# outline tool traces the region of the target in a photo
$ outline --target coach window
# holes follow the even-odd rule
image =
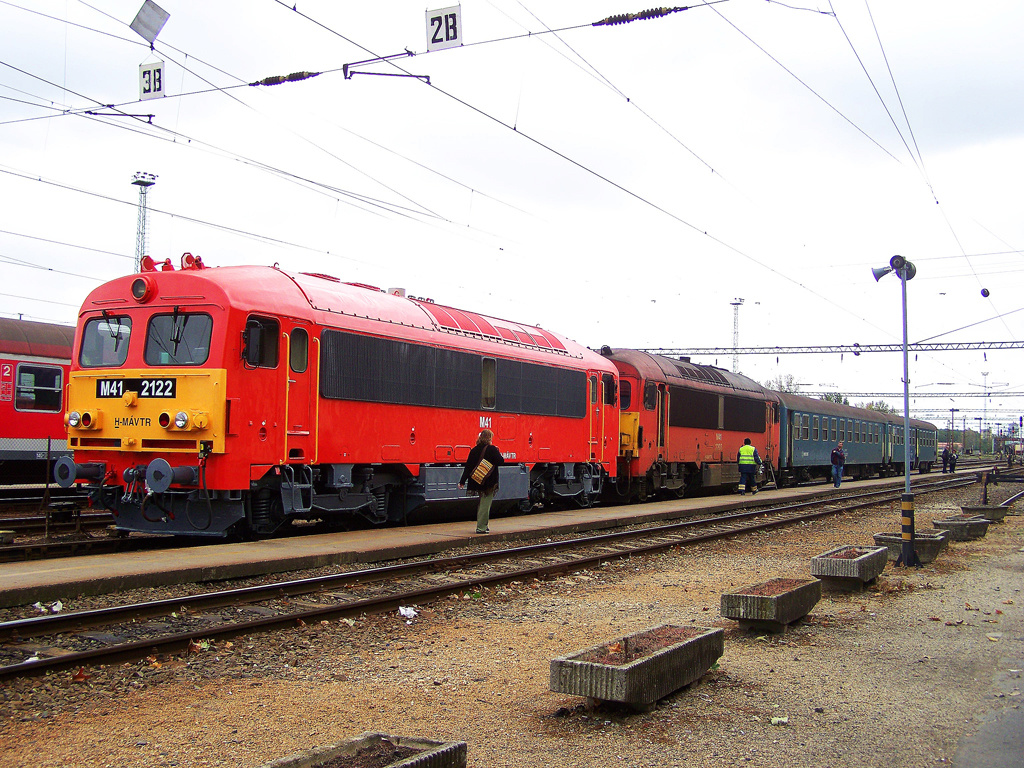
[[[308,366],[308,354],[309,340],[308,333],[305,329],[299,328],[293,328],[291,334],[289,350],[290,366],[292,371],[299,373],[305,372]]]
[[[494,409],[496,405],[496,359],[484,357],[482,360],[482,373],[481,408],[486,409]]]
[[[801,433],[802,431],[801,437],[805,440],[809,439],[809,423],[810,419],[808,414],[803,414],[801,417],[801,422],[802,426]]]
[[[149,365],[200,365],[206,362],[209,356],[212,333],[212,318],[209,314],[180,312],[176,308],[172,314],[156,314],[149,320],[144,355],[144,360]]]
[[[280,325],[276,319],[252,316],[247,321],[243,337],[243,348],[242,355],[247,364],[252,367],[275,368],[278,363],[278,350],[280,334]]]
[[[62,408],[63,370],[59,367],[25,364],[19,364],[17,371],[17,387],[15,403],[16,411],[26,411],[60,412]]]
[[[814,415],[812,422],[811,440],[819,440],[819,417]]]
[[[131,317],[105,314],[103,316],[90,319],[84,327],[79,358],[80,364],[84,367],[110,367],[123,365],[127,357],[132,324]]]
[[[620,411],[626,411],[630,410],[631,404],[631,381],[624,379],[620,381],[619,403]]]
[[[854,442],[854,423],[852,419],[847,420],[846,437],[847,442]]]

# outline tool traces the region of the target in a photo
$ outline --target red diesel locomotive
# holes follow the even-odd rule
[[[16,319],[0,318],[0,440],[0,484],[43,484],[49,481],[48,462],[70,455],[64,423],[64,386],[67,380],[74,332],[74,327]]]
[[[289,274],[275,267],[207,267],[187,253],[178,271],[146,261],[141,273],[116,279],[91,292],[81,310],[68,389],[67,435],[75,459],[62,459],[54,469],[59,485],[82,484],[97,504],[113,511],[119,530],[201,535],[270,534],[294,519],[322,519],[358,515],[376,524],[400,520],[431,504],[472,502],[457,486],[463,463],[481,428],[490,428],[507,463],[501,470],[498,504],[529,506],[560,499],[586,506],[599,499],[606,478],[615,478],[619,444],[618,373],[612,361],[550,331],[447,307],[318,274]]]
[[[615,364],[620,376],[621,430],[616,489],[622,497],[643,501],[656,492],[681,497],[700,488],[732,487],[739,483],[737,452],[748,437],[767,467],[773,466],[778,440],[778,397],[749,378],[713,367],[692,364],[688,358],[673,359],[640,351],[604,348],[601,352]]]

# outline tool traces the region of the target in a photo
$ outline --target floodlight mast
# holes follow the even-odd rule
[[[134,270],[137,274],[141,270],[142,259],[147,255],[147,244],[148,205],[147,196],[149,188],[156,184],[157,175],[145,172],[136,172],[133,177],[131,183],[139,188],[138,219],[135,258]]]

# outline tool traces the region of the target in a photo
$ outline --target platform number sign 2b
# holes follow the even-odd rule
[[[463,41],[461,18],[461,6],[455,6],[426,12],[427,51],[432,51],[461,46]]]
[[[141,64],[139,69],[140,77],[140,100],[144,100],[163,97],[165,95],[164,88],[164,61],[160,61]]]

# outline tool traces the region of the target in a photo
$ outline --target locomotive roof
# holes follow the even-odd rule
[[[671,383],[697,389],[718,390],[725,389],[744,392],[762,399],[775,400],[775,393],[763,387],[755,381],[745,376],[712,366],[695,364],[685,359],[674,359],[637,350],[625,349],[610,350],[606,348],[601,352],[612,360],[633,366],[643,378],[663,379]]]
[[[879,411],[873,411],[866,409],[790,393],[777,393],[780,400],[788,409],[846,418],[868,419],[900,426],[904,420],[902,415],[896,414],[889,414]],[[929,422],[917,419],[910,419],[911,426],[929,429],[935,429],[935,425]]]
[[[0,318],[0,354],[53,358],[69,360],[75,331],[74,326],[68,326],[9,318]]]
[[[270,266],[229,266],[142,273],[158,285],[158,301],[167,304],[221,304],[234,310],[309,319],[329,327],[439,344],[448,344],[557,364],[561,360],[577,368],[583,360],[589,365],[607,369],[608,365],[598,354],[564,337],[541,328],[445,306],[427,300],[393,295],[373,286],[345,282],[333,276],[309,273],[291,273]],[[138,273],[119,278],[95,290],[86,301],[83,309],[115,308],[110,296],[124,297],[123,307],[134,306],[129,288]],[[199,283],[206,283],[210,288],[200,288]]]

